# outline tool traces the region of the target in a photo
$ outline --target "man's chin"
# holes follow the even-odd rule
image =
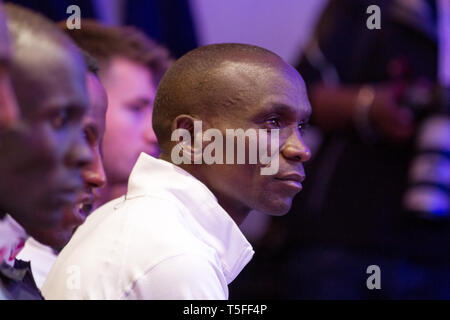
[[[33,221],[29,221],[32,227],[30,229],[34,230],[38,225],[41,229],[43,225],[46,228],[55,228],[61,224],[64,217],[63,218],[64,207],[59,207],[57,208],[53,208],[34,210],[35,214]],[[27,228],[28,225],[24,224],[24,227],[29,234],[29,230]]]
[[[291,207],[292,202],[292,198],[288,200],[282,201],[274,201],[267,203],[262,203],[259,207],[254,209],[262,213],[273,216],[282,216],[288,213]]]
[[[55,231],[39,234],[33,236],[37,241],[52,248],[53,250],[58,251],[59,251],[68,243],[71,238],[72,234],[72,230],[60,230],[56,231],[55,229]]]

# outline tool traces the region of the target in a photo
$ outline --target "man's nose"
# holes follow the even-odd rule
[[[84,183],[90,187],[95,188],[100,188],[106,185],[106,175],[104,169],[100,152],[97,148],[93,153],[93,161],[85,166],[82,170],[82,175]]]
[[[93,159],[93,154],[86,140],[82,135],[81,130],[80,133],[74,138],[66,157],[66,165],[73,168],[82,168],[92,163]]]
[[[294,130],[288,138],[285,143],[281,151],[285,158],[295,161],[305,162],[310,160],[311,156],[311,152],[309,148],[305,143],[300,133]]]

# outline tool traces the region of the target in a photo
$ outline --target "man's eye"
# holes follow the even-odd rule
[[[281,123],[279,119],[280,118],[271,118],[266,121],[266,125],[267,124],[272,128],[279,128],[281,127]]]
[[[60,110],[51,117],[50,122],[53,128],[57,130],[61,129],[62,128],[67,124],[69,120],[68,113],[66,110]]]
[[[303,135],[309,126],[309,124],[307,123],[300,123],[298,124],[298,128],[299,130],[301,135]]]
[[[83,138],[86,142],[90,142],[90,136],[88,131],[87,130],[83,130],[82,134]]]
[[[129,110],[133,111],[131,112],[137,112],[135,113],[142,112],[143,112],[145,108],[144,106],[138,105],[131,105],[130,107],[129,105]]]
[[[138,112],[142,110],[142,107],[138,106],[131,106],[130,109],[131,111]]]

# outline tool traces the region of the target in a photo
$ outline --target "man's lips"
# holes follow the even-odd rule
[[[302,183],[305,179],[305,175],[303,174],[298,173],[294,172],[295,173],[288,173],[281,176],[276,177],[275,179],[282,182],[283,184],[284,185],[293,189],[296,189],[298,192],[302,190]]]
[[[57,204],[64,205],[72,204],[76,203],[77,199],[78,192],[80,191],[81,187],[75,186],[71,186],[73,187],[68,187],[62,188],[54,193]]]
[[[305,176],[306,175],[295,172],[291,173],[289,173],[276,177],[276,179],[286,181],[291,181],[301,183],[305,180]]]
[[[95,198],[92,192],[87,192],[89,193],[84,192],[78,199],[76,209],[84,218],[88,218],[87,217],[91,212],[92,211],[95,200]]]

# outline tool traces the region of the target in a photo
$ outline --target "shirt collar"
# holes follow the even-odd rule
[[[254,253],[253,249],[236,224],[228,214],[218,203],[217,199],[211,191],[200,181],[183,169],[173,164],[163,160],[154,158],[142,152],[130,176],[127,195],[127,199],[148,194],[157,194],[163,192],[168,192],[174,196],[188,208],[191,216],[202,230],[199,234],[204,242],[216,249],[222,264],[223,270],[228,283],[234,279],[251,259]]]
[[[25,231],[10,215],[6,215],[0,222],[0,264],[5,263],[11,266],[13,266],[15,258],[22,248],[27,238],[27,235]]]

